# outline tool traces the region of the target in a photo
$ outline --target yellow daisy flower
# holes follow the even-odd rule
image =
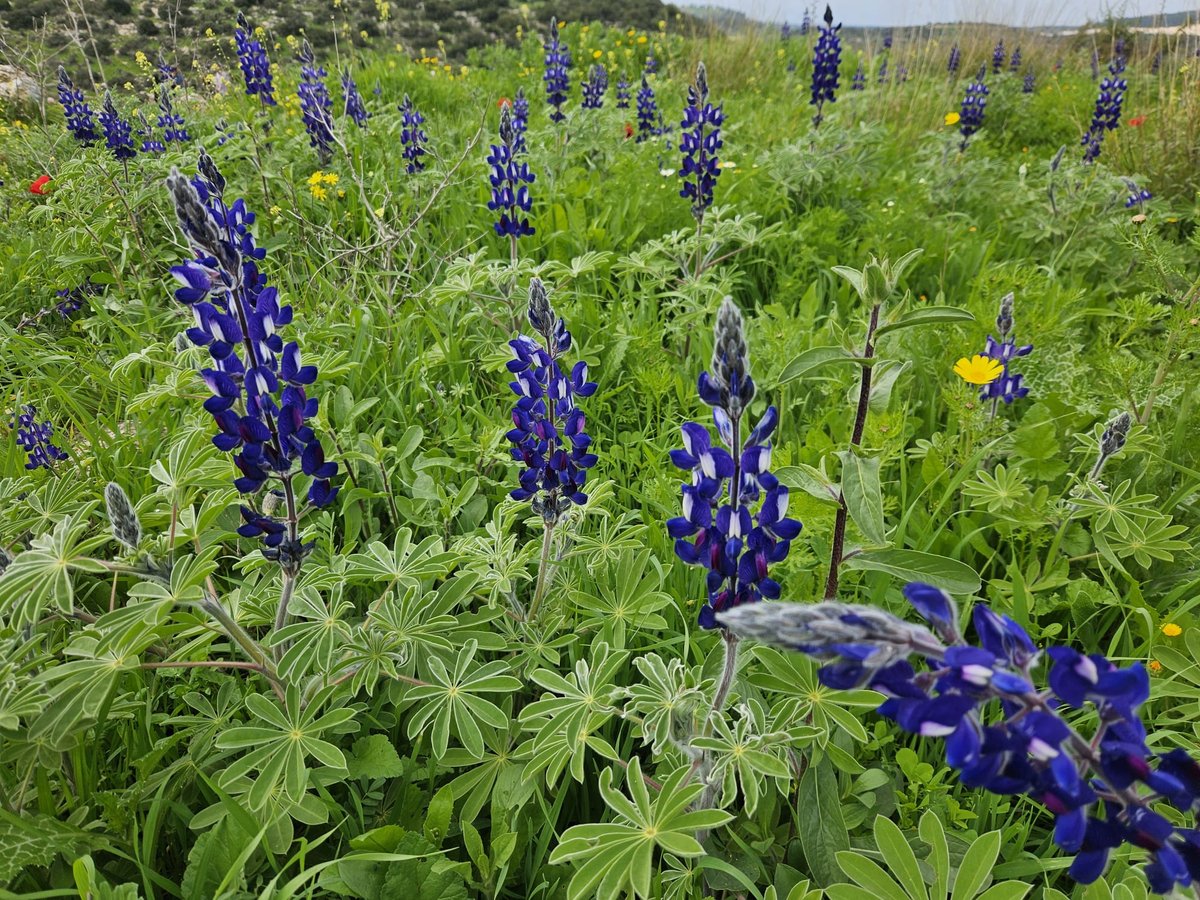
[[[1166,623],[1160,628],[1163,634],[1168,637],[1176,637],[1182,634],[1182,629],[1178,624],[1172,623]]]
[[[960,119],[959,113],[951,112],[944,115],[944,124],[947,126],[953,126],[959,123]]]
[[[969,359],[965,357],[958,360],[954,367],[953,371],[968,383],[976,385],[984,385],[995,381],[1003,371],[1003,365],[995,360],[981,355],[976,355]]]

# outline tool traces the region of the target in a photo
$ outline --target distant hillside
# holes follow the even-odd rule
[[[218,34],[230,34],[239,9],[255,25],[262,25],[279,36],[304,32],[316,47],[331,46],[336,32],[339,42],[397,44],[413,54],[425,49],[436,53],[437,41],[444,40],[446,56],[461,59],[470,49],[514,40],[518,27],[541,32],[552,14],[569,21],[593,21],[642,29],[656,28],[660,20],[674,18],[677,9],[658,0],[563,0],[559,2],[508,0],[341,0],[336,5],[329,0],[245,0],[236,4],[229,0],[0,0],[0,37],[17,48],[45,38],[50,47],[66,47],[75,40],[87,46],[89,55],[105,58],[161,48],[186,47],[209,28]]]

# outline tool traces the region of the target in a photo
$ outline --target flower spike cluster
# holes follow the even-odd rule
[[[292,322],[292,307],[280,303],[277,289],[268,285],[258,266],[266,252],[256,245],[251,228],[256,218],[240,198],[229,205],[224,198],[225,181],[209,156],[201,150],[198,176],[188,179],[174,169],[168,181],[181,229],[196,257],[170,270],[180,285],[174,296],[191,310],[194,322],[186,335],[195,345],[207,348],[213,364],[199,373],[213,394],[203,403],[219,429],[212,442],[220,450],[233,453],[239,473],[233,484],[243,494],[254,494],[269,486],[278,486],[286,500],[287,522],[243,506],[243,537],[263,537],[265,555],[296,571],[309,548],[299,542],[294,481],[299,473],[311,478],[306,498],[312,507],[326,507],[338,492],[330,483],[338,467],[328,460],[309,422],[317,413],[319,403],[306,393],[317,377],[316,366],[302,364],[298,343],[284,342],[278,331]]]
[[[863,63],[860,61],[852,78],[851,91],[861,91],[865,90],[865,84],[866,78]]]
[[[543,283],[535,277],[530,283],[528,319],[540,339],[522,335],[509,342],[515,357],[506,366],[514,377],[509,387],[519,398],[512,412],[513,427],[506,435],[513,445],[511,457],[524,465],[519,486],[510,493],[516,501],[532,500],[532,509],[551,526],[574,504],[585,504],[587,496],[583,491],[587,472],[598,460],[590,450],[592,439],[586,434],[586,418],[575,399],[593,396],[598,386],[588,380],[588,364],[579,360],[567,375],[563,372],[558,358],[571,348],[571,335],[550,304]]]
[[[1036,81],[1034,72],[1031,70],[1025,74],[1023,81],[1022,92],[1026,94],[1033,94],[1035,91],[1035,83]]]
[[[954,44],[950,51],[947,63],[947,71],[953,74],[958,71],[961,63],[961,52],[957,44]]]
[[[1092,121],[1087,132],[1082,136],[1081,143],[1084,148],[1084,163],[1092,163],[1098,158],[1105,133],[1119,128],[1123,101],[1128,85],[1126,79],[1120,77],[1126,67],[1123,57],[1116,57],[1108,67],[1109,75],[1100,82],[1098,95]]]
[[[707,598],[698,616],[701,628],[718,628],[717,614],[732,607],[780,596],[780,585],[769,577],[769,565],[787,558],[791,541],[801,533],[801,522],[787,518],[788,490],[770,473],[770,437],[778,422],[778,411],[771,405],[755,426],[744,433],[744,420],[757,390],[750,374],[742,315],[731,298],[725,298],[716,318],[711,372],[701,373],[697,388],[702,401],[713,408],[713,420],[721,446],[714,445],[708,428],[690,421],[682,426],[683,449],[671,451],[671,461],[679,468],[692,473],[691,482],[682,487],[682,515],[667,522],[667,531],[675,540],[675,552],[683,562],[707,568]],[[760,501],[756,516],[751,508]]]
[[[1004,66],[1007,56],[1003,40],[999,40],[993,51],[992,64],[992,70],[994,74],[1000,73]]]
[[[518,88],[513,102],[512,115],[512,123],[514,134],[514,144],[513,149],[516,154],[523,153],[527,151],[526,134],[528,129],[529,113],[529,101],[524,92],[523,88]]]
[[[604,96],[608,87],[608,74],[604,66],[600,64],[595,64],[590,67],[588,77],[584,82],[582,86],[583,97],[581,107],[587,109],[600,109],[603,105]]]
[[[165,152],[166,147],[163,141],[155,137],[153,128],[143,112],[139,109],[138,114],[140,125],[141,126],[138,130],[138,135],[144,139],[139,150],[144,154],[151,153],[160,153]]]
[[[1009,60],[1009,71],[1015,73],[1019,71],[1022,61],[1022,55],[1020,46],[1017,46],[1013,51]]]
[[[156,123],[164,132],[163,137],[165,142],[176,142],[183,143],[191,140],[186,128],[184,117],[174,109],[168,87],[164,84],[160,89],[158,106],[161,111]]]
[[[982,127],[988,98],[989,90],[983,80],[984,74],[982,67],[979,76],[968,85],[962,104],[959,122],[962,139],[960,145],[960,151],[965,151],[971,136]]]
[[[101,111],[98,117],[105,136],[107,147],[114,155],[118,159],[125,163],[136,156],[137,151],[134,146],[132,134],[132,126],[130,122],[122,118],[114,103],[110,92],[106,92]]]
[[[1022,384],[1022,375],[1012,373],[1009,368],[1013,360],[1030,354],[1034,348],[1032,344],[1018,347],[1012,335],[1014,295],[1010,292],[1001,299],[996,323],[999,340],[989,334],[983,355],[1003,367],[1001,373],[993,380],[981,387],[980,401],[991,400],[994,406],[1001,400],[1010,405],[1014,399],[1025,398],[1030,389]]]
[[[819,126],[823,119],[823,107],[826,102],[836,102],[836,91],[838,87],[841,52],[841,46],[838,34],[842,24],[834,25],[831,7],[827,5],[814,51],[811,96],[810,103],[817,108],[813,120],[814,126]],[[887,72],[881,68],[880,76],[882,81]]]
[[[1127,188],[1129,193],[1125,203],[1126,208],[1138,207],[1139,211],[1143,210],[1145,202],[1149,201],[1153,196],[1151,192],[1138,186],[1137,183],[1129,179],[1124,179]]]
[[[410,175],[424,170],[425,164],[422,158],[427,153],[425,145],[429,137],[422,127],[426,119],[414,105],[409,95],[405,94],[399,109],[401,113],[401,129],[400,138],[403,149],[402,154],[405,161],[405,172]]]
[[[544,62],[545,70],[543,78],[546,90],[547,103],[551,108],[550,119],[554,122],[559,122],[565,119],[562,108],[567,99],[569,87],[569,71],[572,61],[570,50],[559,38],[557,18],[552,18],[550,25],[550,35],[544,46],[545,53]]]
[[[692,215],[700,221],[712,203],[715,185],[720,173],[718,153],[723,144],[720,133],[724,118],[721,106],[713,106],[709,101],[709,92],[705,66],[701,61],[697,66],[694,83],[688,87],[688,103],[681,125],[680,149],[682,153],[680,176],[685,180],[679,196],[691,201]]]
[[[53,472],[55,462],[67,459],[68,454],[52,442],[54,428],[49,422],[37,423],[37,409],[31,405],[23,405],[16,419],[17,440],[28,456],[28,461],[24,467],[28,470],[44,468]]]
[[[833,689],[870,688],[887,697],[877,711],[914,735],[944,739],[945,758],[966,786],[1008,796],[1026,795],[1055,815],[1054,841],[1064,852],[1076,854],[1068,874],[1077,881],[1090,884],[1103,874],[1112,850],[1126,843],[1147,850],[1150,860],[1144,871],[1153,891],[1164,894],[1200,879],[1200,830],[1174,825],[1151,805],[1163,801],[1184,814],[1200,807],[1200,765],[1181,749],[1152,754],[1138,709],[1149,697],[1149,678],[1141,662],[1121,668],[1099,654],[1085,655],[1067,646],[1050,647],[1043,655],[1018,623],[978,602],[971,613],[977,644],[968,644],[960,631],[956,605],[948,593],[926,583],[909,583],[902,593],[930,627],[913,624],[875,607],[830,602],[814,604],[760,604],[719,613],[716,622],[738,635],[782,645],[823,660],[818,680]],[[1090,707],[1098,712],[1099,726],[1090,742],[1065,720],[1061,709]],[[1047,690],[1036,689],[1033,672],[1048,657]],[[925,661],[920,670],[910,661],[915,655]]]
[[[536,180],[527,162],[516,162],[516,137],[510,109],[506,104],[501,111],[499,131],[500,143],[491,145],[487,161],[490,167],[491,198],[488,203],[488,209],[494,212],[499,211],[501,216],[493,226],[498,236],[509,236],[514,239],[536,233],[526,214],[532,210],[532,201],[528,185]]]
[[[659,115],[655,95],[653,90],[648,83],[647,78],[643,76],[637,98],[637,133],[636,142],[643,142],[656,134],[656,119]]]
[[[344,102],[344,114],[349,117],[361,128],[365,128],[371,114],[366,108],[362,97],[352,76],[348,70],[344,70],[341,75],[341,80]]]
[[[76,88],[65,69],[60,65],[58,72],[58,93],[59,101],[64,110],[68,129],[77,140],[86,145],[98,139],[95,124],[92,117],[92,111],[85,99],[83,91]]]
[[[630,85],[625,76],[624,72],[622,72],[617,83],[616,94],[617,101],[616,106],[620,109],[628,109],[630,106],[630,100],[631,96],[630,89]]]
[[[245,93],[250,96],[257,96],[263,106],[275,106],[276,102],[273,95],[273,83],[269,59],[262,43],[253,36],[249,25],[243,14],[239,13],[234,37],[239,64],[243,74],[245,85]]]
[[[300,51],[301,75],[298,91],[303,121],[312,147],[316,149],[322,165],[331,158],[333,140],[332,103],[325,81],[327,74],[325,68],[317,65],[311,45],[305,40]]]

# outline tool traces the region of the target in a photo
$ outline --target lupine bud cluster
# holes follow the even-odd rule
[[[513,150],[515,154],[523,153],[527,151],[526,133],[528,129],[529,114],[530,112],[529,101],[524,92],[523,88],[518,88],[513,101],[512,114],[512,124],[514,136]]]
[[[1001,72],[1004,66],[1007,55],[1003,40],[999,40],[993,51],[992,66],[993,73],[997,74]]]
[[[655,124],[658,113],[655,95],[653,90],[648,83],[647,78],[643,76],[640,89],[637,96],[637,142],[643,142],[655,134]]]
[[[1140,187],[1133,181],[1129,179],[1125,179],[1125,183],[1128,190],[1129,194],[1125,202],[1125,207],[1130,208],[1137,206],[1140,210],[1145,202],[1150,200],[1154,196],[1147,190]]]
[[[106,486],[105,493],[106,509],[114,538],[130,551],[136,551],[141,541],[142,531],[137,513],[125,492],[117,483],[111,482]]]
[[[882,45],[885,50],[889,49],[893,46],[894,38],[893,32],[890,30],[885,31],[882,38]]]
[[[585,504],[587,496],[583,491],[588,469],[594,466],[598,457],[590,451],[592,441],[586,432],[586,418],[575,399],[593,396],[598,386],[588,380],[588,366],[581,360],[566,375],[558,359],[571,348],[571,336],[564,323],[552,309],[543,283],[535,277],[530,283],[528,319],[540,340],[522,334],[509,342],[515,357],[506,366],[515,378],[508,386],[519,398],[512,412],[513,428],[505,435],[512,444],[511,457],[524,465],[519,486],[510,493],[514,501],[532,500],[532,509],[551,526],[574,504]]]
[[[721,446],[714,446],[708,428],[692,421],[682,425],[683,449],[671,451],[670,458],[678,468],[691,472],[691,482],[682,487],[682,515],[667,522],[668,533],[676,540],[675,553],[686,563],[707,568],[707,597],[697,619],[702,628],[718,628],[717,614],[736,606],[780,596],[780,585],[769,577],[769,565],[787,558],[791,542],[801,531],[801,522],[787,518],[788,490],[770,472],[771,446],[769,440],[778,422],[778,411],[771,405],[748,434],[743,431],[756,388],[749,370],[749,359],[741,313],[731,298],[724,299],[715,324],[711,372],[701,373],[697,388],[702,401],[713,408],[713,420]],[[756,516],[751,508],[761,500]]]
[[[804,12],[800,28],[800,35],[807,35],[811,28],[811,16],[810,11],[807,7]]]
[[[139,109],[138,114],[140,125],[138,135],[144,139],[140,148],[140,152],[145,153],[161,153],[165,151],[165,144],[154,136],[154,132],[151,124],[144,114]]]
[[[861,91],[865,90],[865,72],[862,62],[860,61],[852,78],[851,91]]]
[[[877,84],[886,84],[888,77],[888,61],[886,57],[882,57],[877,75]]]
[[[243,15],[239,12],[235,32],[235,43],[239,64],[243,74],[246,95],[257,96],[262,104],[268,106],[276,105],[273,93],[273,84],[269,59],[262,43],[253,37],[249,24]]]
[[[424,116],[417,110],[407,92],[399,108],[401,115],[401,135],[402,155],[406,162],[405,169],[408,174],[424,171],[425,165],[422,158],[427,152],[425,148],[428,137],[422,127],[425,121]]]
[[[491,145],[487,161],[490,167],[491,198],[487,205],[489,210],[501,213],[494,227],[497,235],[516,238],[536,233],[526,214],[532,210],[532,200],[528,185],[536,180],[527,162],[517,162],[514,148],[516,141],[510,109],[506,104],[501,111],[499,131],[500,143]]]
[[[181,143],[190,141],[190,136],[186,129],[184,117],[174,109],[168,87],[164,85],[160,88],[158,104],[160,112],[156,125],[164,132],[163,137],[165,142],[176,142]]]
[[[944,739],[945,760],[965,785],[1008,796],[1027,795],[1055,816],[1053,840],[1063,851],[1076,855],[1067,873],[1078,882],[1090,883],[1102,876],[1112,851],[1125,843],[1146,850],[1150,858],[1144,872],[1153,891],[1165,894],[1200,879],[1200,830],[1174,824],[1151,806],[1163,802],[1188,815],[1200,806],[1200,765],[1181,749],[1152,753],[1138,709],[1149,696],[1149,676],[1140,662],[1121,668],[1099,654],[1086,655],[1063,645],[1046,650],[1048,691],[1035,688],[1033,674],[1044,658],[1020,624],[978,602],[971,617],[978,645],[968,644],[960,632],[957,607],[948,593],[928,584],[910,583],[902,593],[933,630],[906,621],[875,607],[834,603],[804,604],[763,604],[719,613],[716,621],[735,634],[785,646],[824,661],[817,678],[833,689],[871,688],[887,698],[877,711],[914,735]],[[1066,719],[1063,710],[1090,707],[1097,711],[1099,723],[1092,740],[1085,739]],[[915,655],[925,662],[919,670],[909,659]]]
[[[657,59],[653,56],[653,51],[650,50],[645,61],[644,70],[645,74],[650,75],[657,73],[659,64]]]
[[[631,96],[629,83],[622,72],[618,81],[616,90],[617,108],[626,109],[630,108],[630,100]]]
[[[1026,94],[1032,94],[1035,90],[1035,73],[1031,70],[1026,73],[1023,80],[1022,92]]]
[[[947,71],[951,73],[955,73],[959,70],[961,62],[961,52],[957,44],[954,44],[950,51],[947,63]]]
[[[595,64],[590,67],[588,76],[582,86],[582,108],[589,109],[600,109],[603,105],[604,96],[608,86],[608,78],[607,71],[603,65]]]
[[[105,136],[106,145],[116,158],[124,162],[135,157],[137,152],[134,146],[132,134],[132,126],[130,122],[122,118],[114,103],[110,92],[106,91],[103,105],[98,117]]]
[[[1011,335],[1013,324],[1014,295],[1010,292],[1001,299],[996,323],[999,340],[989,334],[983,355],[1002,364],[1003,370],[999,377],[981,387],[980,400],[996,403],[1001,400],[1010,405],[1014,399],[1025,398],[1030,389],[1022,384],[1023,375],[1011,373],[1010,366],[1013,360],[1030,354],[1034,348],[1032,344],[1018,347]]]
[[[1123,99],[1129,83],[1121,76],[1126,66],[1123,57],[1116,57],[1108,67],[1109,75],[1101,81],[1092,121],[1081,142],[1084,147],[1084,163],[1092,163],[1099,155],[1103,138],[1106,132],[1119,128]]]
[[[1009,71],[1015,73],[1019,71],[1022,61],[1021,46],[1017,46],[1013,51],[1009,60]]]
[[[17,433],[17,441],[29,457],[25,467],[28,471],[43,468],[53,471],[55,462],[67,459],[69,455],[52,441],[54,430],[49,422],[38,423],[37,409],[31,405],[23,405],[16,419]]]
[[[361,128],[366,127],[370,114],[366,108],[362,97],[352,76],[346,69],[341,75],[341,80],[344,102],[344,114],[350,118]]]
[[[68,129],[75,138],[82,143],[89,144],[99,138],[92,116],[92,111],[86,101],[83,91],[76,88],[65,69],[61,65],[58,70],[58,93],[59,101],[63,108]]]
[[[688,87],[688,102],[681,125],[680,149],[682,153],[681,177],[684,181],[680,196],[691,201],[692,215],[700,221],[713,201],[715,185],[720,173],[718,154],[723,142],[719,133],[725,118],[720,105],[714,107],[709,101],[709,91],[705,66],[701,61],[697,66],[694,83]]]
[[[836,102],[836,91],[838,87],[841,52],[840,39],[838,35],[841,25],[834,25],[831,7],[827,5],[814,51],[810,105],[817,107],[813,120],[814,126],[819,126],[823,118],[823,107],[826,102]]]
[[[258,266],[266,252],[256,245],[251,228],[256,218],[241,198],[228,205],[224,199],[225,181],[210,158],[201,150],[199,174],[189,180],[174,169],[168,181],[181,229],[196,257],[170,270],[180,284],[174,296],[192,311],[194,323],[186,335],[194,344],[207,348],[213,364],[199,373],[213,394],[204,404],[219,429],[212,442],[220,450],[233,453],[239,475],[233,485],[243,494],[255,494],[269,485],[280,485],[287,499],[287,522],[243,506],[242,537],[263,537],[264,555],[295,571],[309,548],[299,542],[294,481],[300,472],[311,479],[306,497],[312,507],[329,505],[338,491],[329,481],[336,475],[337,464],[325,460],[324,451],[309,422],[317,414],[318,402],[306,394],[318,375],[315,365],[302,365],[297,342],[284,343],[278,330],[292,322],[292,307],[280,304],[277,289],[268,285]]]
[[[960,120],[959,124],[962,137],[960,149],[965,151],[970,138],[974,134],[982,127],[989,91],[983,80],[984,73],[982,67],[978,78],[968,85],[961,107]]]
[[[561,109],[566,101],[569,88],[569,70],[572,63],[571,53],[566,44],[560,41],[559,36],[557,18],[552,18],[550,25],[550,35],[544,46],[544,62],[545,70],[543,78],[546,90],[547,103],[551,108],[550,119],[554,122],[559,122],[566,118]]]
[[[325,81],[327,74],[325,68],[317,65],[311,45],[306,39],[302,45],[299,57],[301,64],[301,77],[298,89],[302,118],[310,139],[310,145],[317,150],[322,164],[330,159],[333,140],[332,103]]]

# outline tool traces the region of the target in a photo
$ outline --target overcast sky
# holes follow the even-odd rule
[[[1014,25],[1069,25],[1104,19],[1109,12],[1116,16],[1131,16],[1199,9],[1196,0],[1057,0],[831,0],[835,19],[851,26],[877,25],[888,26],[920,25],[931,22],[970,21],[1001,22]],[[818,17],[823,11],[826,0],[682,0],[683,5],[714,5],[739,10],[759,20],[799,23],[806,7],[814,8],[819,4]]]

